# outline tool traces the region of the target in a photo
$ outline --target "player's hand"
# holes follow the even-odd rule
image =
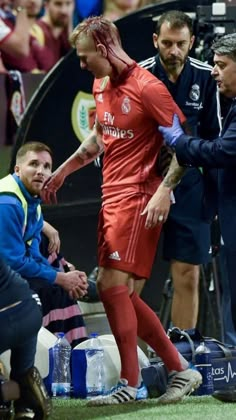
[[[62,170],[58,168],[45,182],[41,193],[41,197],[44,202],[48,204],[58,203],[57,202],[56,193],[61,186],[63,185],[65,178],[65,176]]]
[[[174,149],[175,149],[176,145],[177,142],[179,138],[184,132],[180,124],[179,118],[177,114],[174,114],[172,127],[169,127],[159,126],[158,129],[161,133],[164,139],[164,143],[168,146]]]
[[[156,227],[156,225],[164,223],[167,219],[169,213],[171,202],[170,194],[170,190],[162,184],[158,188],[156,192],[152,197],[145,208],[141,214],[142,216],[147,215],[145,225],[147,229]]]

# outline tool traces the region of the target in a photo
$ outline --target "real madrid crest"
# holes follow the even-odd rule
[[[131,108],[130,100],[129,97],[125,97],[122,102],[121,109],[123,114],[128,114],[130,112]]]
[[[200,89],[199,85],[195,84],[193,85],[192,85],[189,95],[190,99],[195,102],[199,100],[200,96]]]

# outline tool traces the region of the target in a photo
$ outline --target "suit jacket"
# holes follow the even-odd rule
[[[208,141],[194,137],[189,136],[184,134],[180,136],[176,146],[176,154],[179,164],[186,166],[201,166],[204,168],[217,168],[217,191],[214,189],[214,197],[205,197],[210,207],[213,200],[217,201],[217,204],[221,230],[225,245],[236,254],[236,101],[233,101],[232,105],[225,119],[221,134],[220,136],[212,141]],[[206,176],[207,189],[211,194],[211,188],[210,181]]]

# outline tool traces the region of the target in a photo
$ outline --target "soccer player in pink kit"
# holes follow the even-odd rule
[[[189,369],[187,361],[180,355],[167,336],[157,316],[140,298],[134,291],[134,280],[142,278],[148,279],[150,274],[163,220],[156,211],[151,199],[162,180],[156,174],[155,163],[163,140],[158,130],[159,125],[171,126],[174,112],[184,122],[185,118],[171,97],[164,84],[146,70],[139,67],[126,53],[122,48],[118,31],[115,25],[102,17],[91,17],[79,24],[71,34],[71,43],[76,49],[82,69],[86,69],[93,73],[95,77],[93,92],[96,103],[97,116],[93,131],[82,144],[51,176],[45,186],[44,194],[47,202],[55,199],[55,193],[63,183],[66,176],[91,162],[104,151],[103,168],[102,205],[99,217],[98,236],[98,249],[99,271],[97,287],[119,350],[121,361],[121,370],[120,381],[110,394],[97,398],[91,402],[93,405],[125,403],[139,398],[139,369],[137,351],[137,336],[149,344],[162,359],[170,373],[171,377],[166,393],[157,400],[161,403],[170,403],[178,401],[201,384],[201,375],[195,370]]]

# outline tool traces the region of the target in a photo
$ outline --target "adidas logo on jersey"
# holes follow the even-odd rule
[[[109,255],[109,259],[111,259],[115,260],[120,261],[121,259],[119,255],[118,251],[116,251],[114,252]]]

